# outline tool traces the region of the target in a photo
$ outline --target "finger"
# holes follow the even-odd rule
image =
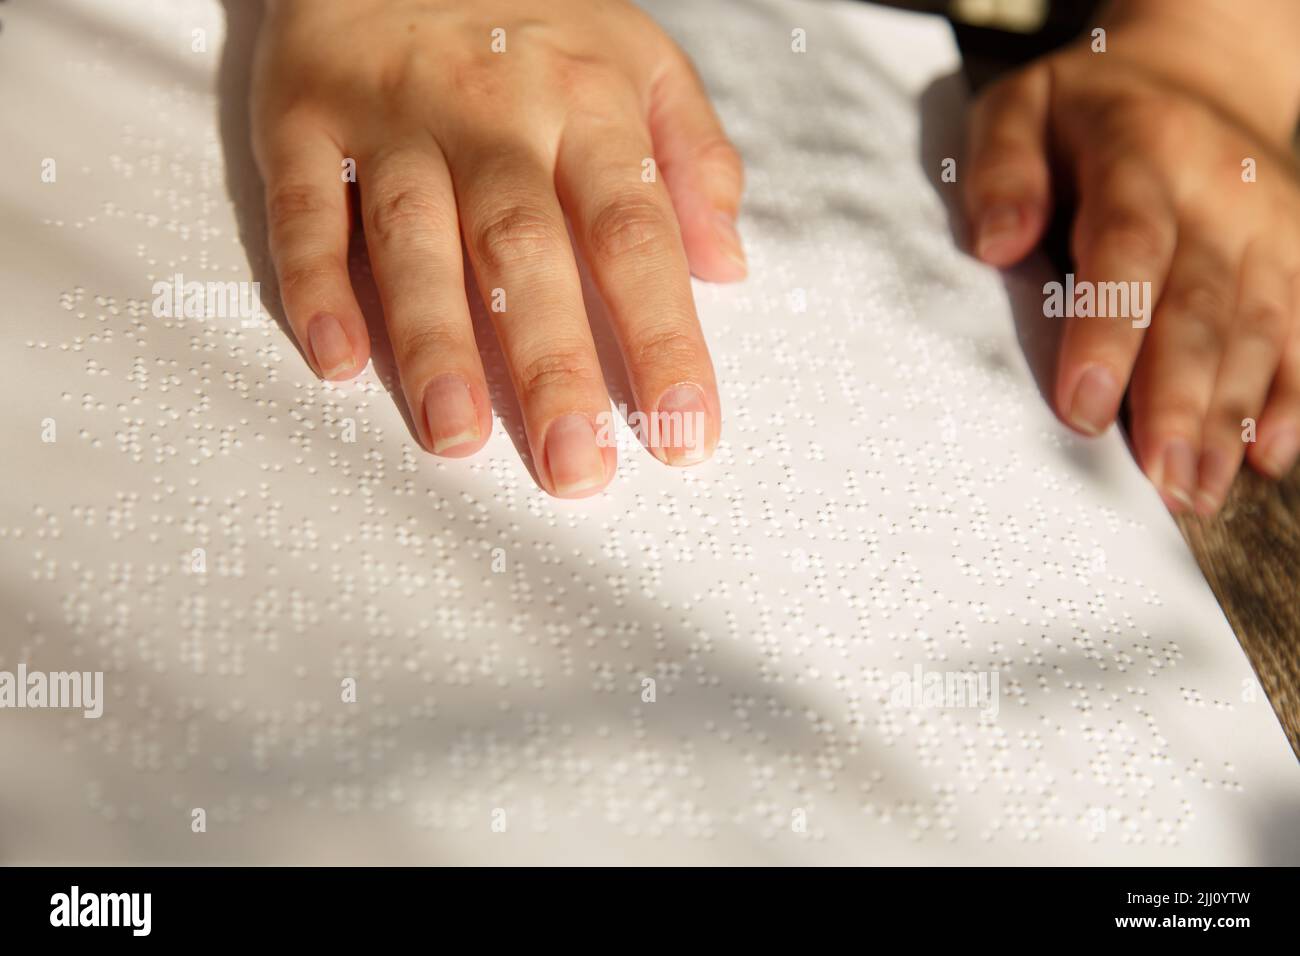
[[[1193,234],[1181,236],[1166,286],[1134,371],[1131,390],[1133,438],[1141,465],[1172,511],[1180,512],[1193,508],[1203,426],[1212,395],[1235,301],[1235,281],[1238,271],[1233,257],[1205,238]]]
[[[1060,347],[1054,404],[1061,419],[1083,434],[1098,435],[1115,419],[1154,308],[1160,297],[1174,252],[1177,232],[1172,208],[1160,187],[1142,165],[1118,164],[1103,170],[1080,170],[1080,204],[1073,230],[1073,249],[1079,288],[1093,294],[1092,314],[1069,317]]]
[[[652,452],[667,464],[690,465],[708,457],[716,445],[720,412],[713,370],[693,302],[687,262],[671,200],[660,184],[641,180],[638,160],[650,146],[647,132],[633,128],[591,122],[566,132],[558,160],[556,179],[562,201],[574,225],[575,235],[610,314],[627,366],[638,410],[642,412],[642,436]]]
[[[736,224],[743,188],[743,165],[738,152],[728,139],[695,70],[683,53],[675,59],[654,88],[649,115],[653,149],[647,148],[641,159],[656,156],[675,209],[692,274],[709,281],[726,282],[744,278],[748,269]]]
[[[582,497],[597,492],[608,483],[617,465],[614,443],[596,440],[603,418],[609,416],[609,401],[585,312],[577,270],[563,215],[555,194],[550,163],[528,148],[495,142],[452,158],[452,169],[464,236],[483,299],[487,303],[521,406],[534,462],[544,488],[558,497]]]
[[[346,380],[361,372],[369,358],[369,341],[365,321],[352,289],[348,270],[349,196],[342,174],[342,152],[328,135],[310,124],[285,120],[258,151],[266,187],[268,237],[286,317],[308,361],[324,380]]]
[[[1024,258],[1038,242],[1050,218],[1050,175],[1046,141],[1050,80],[1046,67],[1032,66],[1002,80],[983,92],[970,111],[967,129],[966,167],[960,177],[967,220],[971,223],[973,246],[977,258],[996,266],[1009,266]]]
[[[1245,439],[1254,431],[1249,424],[1259,421],[1280,361],[1291,324],[1292,305],[1288,271],[1257,241],[1244,256],[1238,287],[1236,313],[1205,422],[1195,505],[1197,513],[1210,516],[1220,508],[1245,455]]]
[[[1292,324],[1273,384],[1259,422],[1257,441],[1249,446],[1248,456],[1252,466],[1272,479],[1280,479],[1290,472],[1300,454],[1300,276],[1292,275],[1290,285],[1292,309]]]
[[[422,443],[431,453],[460,458],[481,449],[491,431],[490,402],[465,293],[462,254],[454,194],[445,160],[433,140],[419,140],[385,148],[362,158],[358,172],[361,183],[362,213],[367,245],[402,386]]]

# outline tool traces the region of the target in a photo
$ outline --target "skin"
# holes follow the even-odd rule
[[[713,373],[691,300],[687,275],[723,282],[744,277],[744,258],[734,224],[742,189],[742,168],[684,55],[642,13],[617,0],[329,0],[271,0],[257,58],[253,115],[255,152],[267,186],[271,243],[289,323],[318,375],[336,381],[359,374],[368,359],[368,336],[348,279],[349,188],[338,174],[344,159],[355,160],[363,228],[408,403],[423,445],[435,454],[461,458],[482,448],[491,426],[489,401],[463,292],[462,244],[485,302],[503,291],[507,309],[491,313],[520,401],[539,482],[552,494],[576,498],[601,490],[614,475],[615,450],[596,441],[609,403],[584,313],[565,217],[611,311],[640,410],[703,415],[703,440],[651,449],[668,464],[689,464],[713,453],[721,414]],[[1057,200],[1075,200],[1072,249],[1080,282],[1150,281],[1156,310],[1145,330],[1115,319],[1069,318],[1060,353],[1054,405],[1062,420],[1088,436],[1107,430],[1127,392],[1138,460],[1173,511],[1215,512],[1244,460],[1273,478],[1290,470],[1300,450],[1300,193],[1289,141],[1300,107],[1300,60],[1289,47],[1300,28],[1300,5],[1290,0],[1126,0],[1102,17],[1108,50],[1095,54],[1087,40],[1032,64],[986,91],[972,110],[963,189],[977,256],[998,267],[1015,264],[1038,244]],[[506,53],[492,52],[493,29],[505,29]],[[1255,159],[1256,182],[1241,181],[1245,157]],[[653,157],[659,175],[648,184],[640,174]],[[1246,419],[1255,421],[1255,442],[1243,441]]]
[[[1290,142],[1300,110],[1300,62],[1294,43],[1300,32],[1300,5],[1290,0],[1198,0],[1124,0],[1099,21],[1107,31],[1107,52],[1092,52],[1089,38],[1032,64],[984,92],[971,113],[963,194],[977,256],[1003,268],[1021,260],[1039,243],[1057,199],[1074,199],[1072,254],[1078,281],[1150,281],[1156,307],[1146,330],[1113,318],[1068,318],[1059,355],[1054,407],[1061,419],[1086,436],[1099,434],[1111,425],[1128,390],[1132,437],[1140,464],[1172,510],[1210,515],[1219,509],[1243,460],[1274,479],[1288,472],[1300,451],[1300,184]],[[1255,159],[1257,181],[1242,182],[1242,161]],[[1258,423],[1254,443],[1243,440],[1245,418]]]
[[[598,438],[611,410],[584,308],[574,248],[585,258],[609,310],[640,411],[702,416],[702,436],[666,436],[651,450],[668,465],[692,464],[713,454],[722,418],[714,374],[693,304],[689,276],[728,282],[745,276],[745,260],[735,225],[742,189],[742,167],[685,56],[641,11],[616,0],[271,0],[257,50],[252,103],[254,152],[266,186],[269,236],[287,319],[316,374],[335,382],[357,376],[369,359],[368,331],[349,280],[347,253],[352,226],[352,190],[357,190],[362,227],[406,399],[424,448],[440,456],[463,457],[480,450],[491,432],[490,402],[464,289],[466,256],[484,303],[506,305],[490,312],[517,393],[539,482],[552,495],[579,498],[604,489],[616,471],[616,448]],[[356,186],[343,181],[344,159],[355,160]],[[505,52],[492,49],[496,29],[504,30]]]

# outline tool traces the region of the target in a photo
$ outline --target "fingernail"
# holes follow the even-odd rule
[[[319,373],[327,381],[354,370],[355,361],[349,340],[340,322],[335,317],[323,312],[312,319],[308,329],[309,344]]]
[[[1197,514],[1206,517],[1213,515],[1220,509],[1231,485],[1235,473],[1232,460],[1219,451],[1213,449],[1202,453],[1199,469],[1199,489],[1196,496],[1195,507]]]
[[[1104,432],[1117,413],[1122,396],[1121,389],[1115,375],[1105,366],[1093,366],[1084,373],[1076,387],[1070,407],[1069,420],[1074,427],[1088,435],[1095,436]]]
[[[735,224],[734,217],[725,211],[718,211],[715,215],[715,233],[719,246],[724,253],[743,273],[747,273],[747,261],[745,256],[741,239]]]
[[[460,375],[448,373],[438,377],[427,386],[424,401],[426,421],[433,453],[455,457],[468,452],[481,438],[477,411],[467,382]]]
[[[1004,203],[990,207],[980,218],[977,231],[976,256],[982,260],[1007,258],[1014,254],[1013,242],[1020,231],[1021,213],[1018,206]]]
[[[703,392],[698,386],[690,383],[682,383],[669,388],[659,400],[651,438],[651,449],[668,464],[678,466],[698,463],[707,457],[707,436],[708,414]]]
[[[604,459],[591,423],[584,415],[574,413],[554,420],[547,431],[544,444],[547,466],[555,495],[562,497],[577,497],[602,486],[605,482]]]
[[[1166,447],[1163,470],[1161,474],[1161,488],[1168,497],[1183,509],[1191,509],[1193,505],[1192,495],[1196,484],[1196,457],[1189,443],[1180,437],[1171,441]]]
[[[1260,457],[1263,470],[1272,478],[1279,479],[1288,473],[1293,465],[1300,449],[1300,437],[1294,429],[1286,429],[1279,432],[1264,447]]]

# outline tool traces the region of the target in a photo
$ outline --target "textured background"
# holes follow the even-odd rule
[[[489,339],[498,434],[479,458],[440,462],[417,451],[393,397],[385,354],[357,385],[317,383],[277,324],[153,317],[150,287],[159,278],[261,279],[275,313],[245,126],[246,63],[256,4],[229,2],[230,43],[215,2],[16,2],[5,6],[0,88],[7,142],[0,251],[7,277],[0,555],[7,622],[0,668],[104,669],[109,699],[99,722],[52,711],[0,712],[0,858],[6,861],[449,862],[1295,862],[1300,771],[1243,655],[1173,525],[1116,436],[1083,444],[1054,422],[1034,386],[1052,335],[1036,305],[1042,265],[1007,280],[971,262],[955,246],[937,161],[954,152],[964,91],[953,41],[942,22],[846,3],[648,4],[696,59],[750,168],[745,220],[753,278],[739,288],[696,287],[719,374],[728,424],[717,459],[697,471],[671,472],[629,446],[611,492],[592,502],[556,502],[535,489],[516,451],[518,419]],[[916,668],[999,673],[999,714],[898,705],[889,681]],[[46,157],[59,159],[58,183],[39,182]],[[808,53],[790,53],[793,28],[808,31]],[[207,52],[192,52],[192,30],[208,30]],[[193,809],[206,810],[207,833],[191,832]],[[45,419],[57,422],[57,442],[39,441]]]

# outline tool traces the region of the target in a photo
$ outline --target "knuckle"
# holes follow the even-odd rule
[[[323,280],[335,278],[344,268],[343,263],[327,255],[309,258],[292,260],[284,263],[279,272],[279,283],[282,296],[291,297],[301,288],[310,286]]]
[[[502,68],[504,58],[488,54],[466,57],[447,64],[447,69],[450,88],[459,98],[479,102],[497,101],[506,90],[507,79]]]
[[[1177,96],[1162,92],[1154,92],[1144,95],[1142,102],[1142,108],[1134,112],[1130,125],[1132,140],[1154,157],[1158,157],[1164,162],[1181,162],[1185,158],[1187,143],[1199,141],[1204,132],[1198,119]]]
[[[1221,399],[1211,410],[1207,417],[1207,430],[1211,430],[1229,433],[1240,429],[1243,420],[1258,413],[1258,409],[1248,404],[1243,399]]]
[[[1170,289],[1168,293],[1170,311],[1179,322],[1189,328],[1203,325],[1208,332],[1218,328],[1231,306],[1228,293],[1222,286],[1199,278]]]
[[[424,87],[428,72],[427,58],[409,53],[405,55],[387,57],[377,71],[376,80],[376,90],[384,102],[395,103],[408,101],[416,92]]]
[[[597,212],[590,225],[590,243],[596,255],[603,258],[616,258],[657,245],[666,245],[672,235],[672,226],[667,213],[662,207],[651,201],[637,198],[622,198],[609,203]]]
[[[699,362],[700,343],[696,337],[679,328],[658,328],[645,333],[634,339],[629,350],[631,359],[638,365],[652,365],[680,369],[693,367]]]
[[[1026,150],[1023,144],[1003,139],[992,139],[982,144],[973,158],[971,177],[971,187],[981,193],[1007,192],[1012,188],[1021,188],[1030,177],[1030,168],[1034,158]]]
[[[1133,422],[1135,430],[1158,445],[1165,437],[1197,434],[1201,429],[1206,411],[1185,388],[1166,385],[1150,390],[1140,408],[1135,407]]]
[[[525,361],[518,369],[517,374],[521,399],[526,402],[547,391],[557,387],[585,386],[595,380],[596,374],[590,355],[586,349],[574,346],[554,348],[542,355]]]
[[[1096,235],[1097,246],[1104,245],[1114,254],[1124,260],[1144,263],[1157,262],[1163,259],[1169,246],[1171,237],[1154,216],[1131,210],[1119,210],[1108,213],[1102,221]]]
[[[617,77],[617,73],[609,68],[603,60],[595,57],[557,52],[551,57],[548,65],[553,87],[565,94],[568,102],[581,101],[592,90],[606,90]]]
[[[988,209],[1005,202],[1020,203],[1041,203],[1046,192],[1046,180],[1044,170],[1037,156],[1018,143],[1001,141],[986,144],[973,158],[968,173],[959,178],[964,195],[975,209]]]
[[[1261,339],[1278,348],[1284,343],[1290,330],[1290,318],[1285,308],[1274,302],[1261,302],[1253,305],[1243,312],[1240,321],[1241,333]]]
[[[405,366],[419,366],[429,359],[456,354],[461,339],[447,327],[430,322],[413,321],[405,331],[395,337],[394,346],[395,355]]]
[[[410,242],[413,237],[430,234],[438,228],[445,213],[440,204],[426,191],[406,187],[399,187],[377,193],[370,205],[367,227],[369,233],[380,243],[387,244],[399,238],[405,242]]]
[[[562,240],[550,218],[537,209],[517,205],[491,214],[473,230],[473,247],[482,262],[491,269],[500,269],[552,253]]]
[[[740,152],[728,138],[720,134],[705,141],[696,148],[696,162],[720,174],[731,176],[738,180],[742,179],[744,166]]]
[[[313,187],[295,184],[278,186],[269,193],[267,199],[267,214],[268,226],[273,234],[281,232],[284,228],[302,217],[315,215],[327,208],[327,204],[319,190]]]

